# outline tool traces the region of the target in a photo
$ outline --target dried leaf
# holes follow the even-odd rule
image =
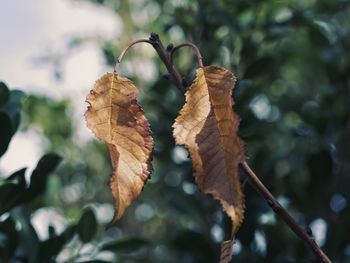
[[[193,165],[196,182],[202,192],[211,194],[216,199],[220,200],[224,210],[229,216],[233,223],[233,234],[237,231],[242,222],[244,211],[244,200],[240,185],[238,174],[238,164],[243,161],[245,156],[244,143],[236,134],[239,123],[239,117],[233,112],[232,108],[233,102],[231,96],[236,79],[232,73],[221,67],[210,66],[197,69],[197,76],[194,82],[186,93],[186,102],[175,122],[173,133],[177,144],[182,144],[189,150]],[[228,243],[223,246],[226,252]],[[230,244],[232,248],[233,237]]]
[[[151,172],[152,168],[151,164],[153,147],[153,141],[148,122],[141,107],[136,100],[138,94],[138,90],[131,81],[126,78],[111,73],[107,73],[99,79],[87,97],[87,101],[90,105],[85,115],[88,127],[93,131],[96,137],[106,142],[110,152],[113,170],[113,174],[110,181],[110,185],[116,204],[116,209],[112,224],[120,219],[131,202],[139,195]]]
[[[220,263],[228,263],[230,262],[232,258],[232,254],[233,246],[235,242],[234,239],[230,239],[232,240],[227,240],[222,242],[221,247]]]

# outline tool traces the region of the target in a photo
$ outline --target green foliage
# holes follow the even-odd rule
[[[35,198],[43,193],[46,187],[47,178],[49,174],[53,171],[60,161],[60,157],[54,154],[47,154],[42,157],[39,162],[37,166],[31,175],[31,179],[29,187],[27,188],[24,176],[26,169],[22,169],[14,173],[7,178],[7,182],[0,186],[0,215],[21,204],[32,201]]]
[[[0,107],[4,106],[8,101],[10,96],[10,92],[8,88],[5,83],[1,82],[0,83]]]
[[[6,151],[9,143],[13,135],[18,128],[20,119],[20,115],[19,113],[21,108],[20,105],[20,101],[23,95],[23,93],[17,90],[11,91],[11,96],[9,90],[5,83],[0,82],[0,122],[4,125],[1,125],[0,130],[0,135],[2,139],[0,143],[0,158]]]
[[[83,214],[78,223],[77,228],[77,232],[80,239],[83,243],[87,243],[87,242],[91,241],[96,233],[97,227],[97,222],[94,213],[91,209],[86,209]]]
[[[2,126],[0,129],[0,134],[2,139],[0,147],[0,155],[3,155],[6,151],[8,147],[8,145],[14,133],[11,120],[9,116],[4,112],[0,112],[0,120],[3,125]]]
[[[102,244],[100,249],[103,251],[103,250],[112,251],[118,253],[131,253],[136,251],[141,248],[150,244],[147,240],[142,239],[138,238],[129,238],[127,239],[114,241]]]
[[[69,242],[73,237],[75,233],[75,226],[71,226],[73,227],[68,227],[64,232],[59,235],[55,235],[55,234],[48,239],[40,243],[37,254],[36,261],[33,262],[36,262],[44,263],[51,262],[55,262],[55,258],[60,251],[61,251],[65,244]]]
[[[162,41],[177,44],[190,40],[199,45],[206,65],[215,64],[231,69],[239,77],[235,93],[235,110],[241,116],[240,135],[246,141],[251,166],[302,227],[308,227],[321,218],[327,227],[323,248],[334,262],[350,262],[349,239],[346,231],[350,220],[349,192],[350,178],[350,89],[349,85],[350,51],[350,1],[233,1],[227,0],[173,1],[169,0],[127,1],[90,1],[110,8],[123,18],[125,34],[116,42],[102,42],[101,47],[111,68],[115,58],[127,42],[145,32],[159,31]],[[106,183],[111,173],[107,151],[98,141],[92,141],[82,144],[76,141],[74,132],[77,127],[72,117],[71,102],[29,95],[24,102],[21,130],[38,127],[47,143],[44,151],[57,153],[66,160],[54,172],[50,170],[38,177],[47,182],[44,194],[43,187],[35,187],[30,203],[21,197],[29,188],[24,182],[24,169],[1,181],[0,202],[1,211],[7,211],[0,223],[1,240],[0,245],[0,262],[17,262],[22,258],[30,262],[54,262],[58,260],[69,262],[213,262],[217,260],[222,231],[228,235],[230,231],[230,222],[220,211],[219,205],[199,193],[194,186],[190,165],[180,148],[175,148],[171,133],[172,121],[183,103],[182,96],[172,87],[170,82],[160,77],[148,82],[129,73],[142,90],[142,102],[155,137],[154,171],[141,196],[117,225],[106,231],[104,227],[110,217],[100,209],[113,202]],[[240,249],[235,255],[234,262],[308,262],[311,256],[308,250],[272,212],[266,204],[247,184],[244,190],[246,198],[245,221],[237,236]],[[23,93],[8,89],[4,83],[0,83],[0,156],[4,154],[19,125],[20,103]],[[39,239],[29,219],[37,210],[53,206],[70,222],[62,233],[55,233],[52,228],[46,240]],[[193,69],[197,66],[190,49],[180,50],[173,56],[176,64],[189,84],[193,76]],[[126,59],[132,62],[135,56],[149,58],[148,50],[134,47]],[[114,251],[113,260],[106,260],[98,256],[101,251]],[[141,11],[159,15],[147,16],[146,22],[141,23],[136,19]],[[153,59],[158,70],[156,75],[161,76],[166,72],[159,59]],[[87,254],[81,253],[80,248],[90,244],[95,248]],[[89,203],[94,209],[94,213],[81,209]]]

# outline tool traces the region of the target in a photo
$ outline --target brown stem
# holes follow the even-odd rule
[[[188,43],[184,43],[177,46],[172,49],[170,57],[171,59],[171,63],[172,61],[172,57],[176,50],[177,50],[183,47],[192,47],[194,50],[196,54],[198,61],[198,63],[200,67],[204,67],[203,64],[202,57],[198,47],[194,44],[190,42],[186,42]]]
[[[129,48],[138,43],[148,43],[152,45],[152,42],[150,40],[146,39],[140,39],[132,42],[123,49],[118,58],[115,65],[114,70],[114,74],[118,74],[120,64],[125,54],[128,50]]]
[[[271,193],[259,179],[246,162],[242,163],[242,167],[246,174],[250,184],[254,187],[257,192],[266,200],[268,204],[281,219],[289,226],[292,231],[308,245],[313,252],[315,256],[319,259],[324,263],[331,263],[331,260],[327,256],[316,243],[312,237],[312,236],[302,229],[285,209],[281,205]]]
[[[183,85],[183,79],[179,73],[178,72],[171,60],[171,49],[165,49],[157,33],[151,33],[150,40],[151,41],[154,48],[163,62],[167,69],[171,77],[171,79],[174,84],[183,95],[186,89],[185,85]]]

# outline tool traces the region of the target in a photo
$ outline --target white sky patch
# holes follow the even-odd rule
[[[114,214],[114,207],[112,204],[108,203],[96,203],[93,207],[95,211],[95,215],[100,224],[107,224],[111,222],[113,218]]]
[[[138,221],[144,222],[149,220],[154,216],[155,212],[151,205],[146,203],[138,205],[135,211],[135,215]]]
[[[242,248],[242,245],[240,241],[241,240],[236,239],[238,240],[235,240],[235,245],[234,243],[232,253],[233,255],[237,255],[241,252]]]
[[[24,167],[28,167],[26,174],[26,178],[30,173],[36,166],[42,154],[42,150],[44,145],[44,141],[42,140],[42,136],[37,132],[33,130],[29,130],[25,132],[16,133],[10,143],[7,152],[1,157],[0,162],[0,168],[1,172],[7,177],[12,173]]]
[[[66,0],[52,0],[48,1],[42,0],[9,0],[2,3],[0,11],[0,33],[2,37],[0,44],[0,79],[8,84],[10,88],[18,88],[26,92],[48,96],[59,99],[68,97],[72,99],[77,143],[82,143],[92,138],[92,134],[87,130],[83,116],[86,109],[85,96],[99,77],[104,73],[113,69],[106,68],[104,58],[100,48],[96,43],[88,42],[74,49],[64,58],[61,67],[64,76],[59,80],[55,79],[52,70],[48,64],[38,66],[34,63],[39,57],[46,56],[48,52],[55,55],[63,54],[67,49],[70,40],[75,37],[95,39],[99,38],[115,40],[121,35],[123,26],[121,18],[112,11],[106,8],[86,2]],[[42,148],[36,135],[31,134],[17,134],[13,139],[7,152],[0,161],[0,170],[6,172],[13,171],[24,166],[34,167],[41,155]]]
[[[250,108],[254,114],[257,118],[262,120],[267,119],[271,111],[271,107],[270,103],[268,99],[265,95],[261,94],[259,94],[252,99],[249,105]]]
[[[46,208],[41,208],[35,211],[33,215],[32,214],[31,222],[37,233],[40,240],[45,240],[49,237],[48,228],[51,224],[55,229],[56,234],[59,234],[63,232],[66,227],[68,223],[66,219],[61,215],[53,208],[48,207]]]
[[[223,229],[219,226],[221,225],[215,224],[214,224],[210,230],[212,238],[214,239],[214,241],[218,242],[222,242],[224,238],[224,234]]]
[[[321,248],[325,243],[327,235],[327,225],[326,221],[321,218],[318,218],[311,222],[310,227],[314,236],[316,242]]]
[[[76,2],[68,0],[53,0],[49,1],[41,0],[34,0],[30,1],[20,0],[4,1],[0,10],[0,31],[3,40],[0,43],[0,52],[1,56],[0,65],[0,78],[5,80],[11,87],[16,86],[25,91],[35,91],[38,93],[57,95],[56,86],[59,85],[64,86],[65,82],[68,77],[64,78],[61,83],[54,83],[52,73],[46,67],[35,68],[33,64],[34,58],[45,54],[45,50],[53,50],[53,52],[59,52],[66,49],[69,41],[74,37],[100,37],[112,39],[116,39],[120,36],[122,28],[122,20],[110,10],[88,3]],[[91,69],[83,74],[84,70],[89,66],[96,69],[96,64],[103,67],[103,54],[98,54],[99,60],[94,60],[75,62],[80,66],[75,68],[73,79],[85,80],[85,84],[89,85],[90,78],[93,78],[101,72],[94,72],[95,74],[91,76]],[[68,58],[68,62],[75,59],[74,56]],[[64,72],[67,72],[67,68],[63,65]],[[61,92],[61,96],[69,95]],[[73,76],[68,76],[71,80]],[[97,50],[92,53],[96,54]],[[74,87],[77,89],[82,87]]]
[[[172,158],[175,163],[179,164],[189,160],[188,153],[188,151],[182,146],[175,146],[173,149],[172,154]]]
[[[252,244],[252,249],[261,255],[264,256],[266,255],[267,244],[266,241],[266,237],[264,232],[260,230],[256,230],[254,233],[254,240]]]

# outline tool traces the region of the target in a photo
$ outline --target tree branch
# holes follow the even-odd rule
[[[316,243],[312,237],[312,233],[308,233],[299,226],[296,222],[291,216],[281,205],[271,193],[265,186],[251,169],[245,161],[243,164],[242,162],[242,167],[246,174],[249,182],[258,193],[265,199],[268,204],[274,211],[289,227],[294,233],[308,245],[313,252],[315,256],[319,259],[324,263],[331,263],[331,260],[327,256]]]
[[[250,184],[266,201],[269,205],[274,211],[289,227],[298,237],[304,241],[306,245],[310,248],[318,260],[323,263],[332,263],[330,259],[327,256],[316,243],[313,238],[311,233],[309,234],[299,226],[296,222],[291,216],[281,205],[255,174],[246,162],[242,163],[242,167],[246,174]],[[152,45],[165,65],[171,77],[171,79],[174,84],[183,95],[187,87],[183,84],[184,80],[178,72],[172,62],[171,56],[173,48],[171,44],[165,49],[159,37],[156,33],[152,33],[149,39]]]
[[[165,49],[160,39],[159,38],[158,34],[154,33],[151,33],[149,40],[150,40],[152,45],[156,51],[166,67],[171,77],[171,79],[174,84],[183,95],[186,89],[183,84],[183,80],[180,74],[179,74],[171,60],[171,57],[172,45],[167,46],[170,48]]]

